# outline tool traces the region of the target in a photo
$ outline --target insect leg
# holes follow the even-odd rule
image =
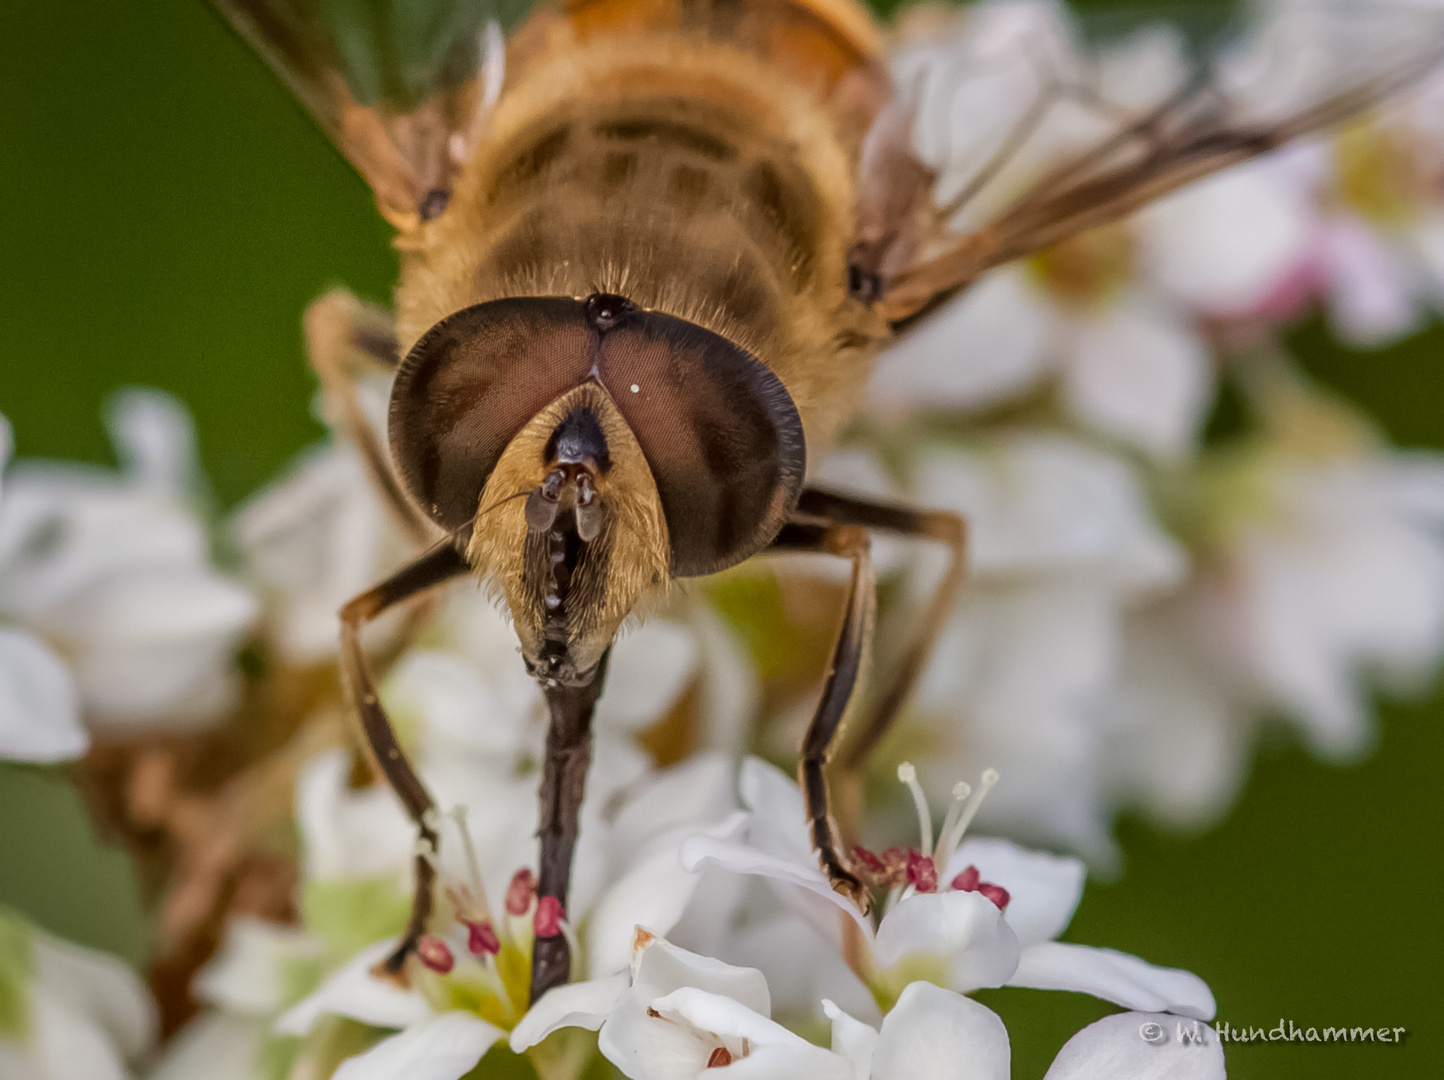
[[[421,544],[435,539],[436,531],[407,498],[390,464],[384,441],[361,407],[356,382],[369,368],[393,371],[400,364],[399,348],[391,314],[378,306],[365,303],[347,291],[337,289],[312,302],[305,313],[304,324],[309,360],[321,383],[328,421],[340,428],[357,449],[377,491],[381,493],[396,520],[414,540]]]
[[[811,486],[802,492],[798,510],[844,525],[862,526],[910,537],[935,540],[948,546],[949,555],[947,568],[882,692],[872,701],[841,756],[841,767],[850,773],[859,770],[894,722],[924,667],[955,603],[965,579],[966,526],[963,518],[950,512],[911,508],[883,503]]]
[[[591,750],[591,719],[604,684],[608,654],[604,655],[591,682],[581,687],[553,686],[544,689],[550,716],[540,797],[540,844],[538,897],[556,897],[565,913],[572,861]],[[534,939],[530,999],[533,1003],[548,989],[567,982],[570,974],[570,953],[566,936],[559,934]]]
[[[420,831],[415,862],[415,891],[411,913],[402,943],[379,967],[388,975],[401,978],[405,960],[423,932],[432,906],[432,886],[435,872],[430,859],[436,851],[438,838],[434,825],[435,804],[404,754],[378,697],[374,678],[359,634],[366,623],[394,605],[471,570],[455,540],[449,537],[378,585],[348,602],[341,610],[341,662],[343,686],[361,726],[364,747],[374,771],[385,778]]]
[[[799,766],[799,779],[806,805],[810,840],[834,888],[865,904],[866,893],[841,850],[840,830],[831,815],[828,785],[825,770],[863,665],[872,632],[876,606],[876,590],[867,533],[857,526],[799,520],[785,526],[773,544],[773,549],[821,552],[851,559],[852,575],[841,629],[832,654],[820,699],[804,737]]]

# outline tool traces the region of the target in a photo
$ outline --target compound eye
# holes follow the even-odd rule
[[[761,550],[775,537],[800,494],[805,468],[805,446],[799,413],[781,381],[760,360],[725,338],[695,324],[661,313],[636,311],[602,338],[602,379],[648,458],[669,529],[672,574],[695,577],[720,571]]]
[[[475,517],[483,488],[509,442],[540,410],[588,377],[595,340],[578,302],[569,298],[532,297],[497,300],[465,308],[440,321],[419,340],[402,363],[393,386],[387,427],[392,455],[407,490],[436,522],[451,531],[463,526]]]

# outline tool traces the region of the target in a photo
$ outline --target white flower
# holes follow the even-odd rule
[[[1104,764],[1094,704],[1116,679],[1122,621],[1128,608],[1181,582],[1186,566],[1183,550],[1153,522],[1136,473],[1121,461],[1077,441],[1045,433],[1013,431],[956,451],[927,451],[912,473],[915,497],[926,504],[956,510],[969,520],[972,581],[936,648],[912,708],[935,751],[920,764],[924,785],[937,794],[946,791],[967,761],[987,760],[1010,779],[982,811],[988,827],[1073,848],[1100,860],[1109,858],[1107,803],[1099,776]]]
[[[1247,167],[1178,192],[1127,222],[1094,229],[1020,264],[994,270],[879,358],[868,393],[874,408],[981,409],[1030,391],[1045,377],[1055,377],[1065,408],[1085,426],[1166,459],[1188,455],[1212,395],[1213,374],[1207,345],[1195,324],[1199,314],[1229,314],[1259,306],[1299,262],[1310,234],[1306,193],[1266,168]],[[962,31],[953,39],[903,50],[895,73],[899,86],[913,88],[917,152],[939,175],[935,199],[945,206],[1021,123],[1025,112],[1045,91],[1044,78],[1088,82],[1116,108],[1141,113],[1178,89],[1189,78],[1180,35],[1168,27],[1153,27],[1100,56],[1088,71],[1061,10],[1047,3],[980,4],[958,19]],[[979,225],[1058,161],[1106,138],[1117,121],[1075,99],[1059,100],[995,178],[974,195],[953,226]]]
[[[599,1031],[599,1050],[630,1080],[699,1080],[717,1067],[760,1080],[794,1080],[802,1075],[816,1080],[1007,1080],[1010,1074],[1010,1044],[1004,1024],[994,1012],[962,995],[926,982],[908,983],[877,1027],[857,1019],[827,999],[820,1004],[833,1029],[830,1050],[813,1045],[770,1018],[770,994],[761,972],[691,953],[639,927],[636,934],[631,975],[569,986],[549,993],[511,1034],[510,1046],[521,1053],[566,1026]],[[1222,1052],[1208,1027],[1165,1014],[1126,1012],[1085,1028],[1063,1048],[1048,1075],[1053,1080],[1223,1080]],[[1198,1044],[1180,1042],[1175,1031],[1185,1025]]]
[[[231,918],[219,951],[193,978],[190,989],[194,998],[208,1008],[167,1041],[154,1068],[147,1075],[147,1080],[191,1080],[203,1076],[210,1080],[256,1080],[275,1018],[295,1002],[295,995],[320,979],[325,961],[326,944],[314,933],[245,916]]]
[[[770,1019],[770,1000],[766,980],[758,970],[737,967],[684,950],[638,926],[633,944],[630,979],[625,975],[560,988],[547,994],[513,1032],[509,1044],[519,1053],[565,1026],[599,1030],[599,1050],[631,1080],[692,1080],[709,1069],[737,1063],[747,1076],[850,1079],[840,1060]]]
[[[1207,1025],[1187,1022],[1162,1013],[1126,1012],[1109,1016],[1086,1027],[1068,1041],[1055,1058],[1043,1080],[1224,1080],[1226,1074],[1222,1048],[1214,1032]]]
[[[682,842],[699,831],[726,837],[737,827],[730,811],[731,767],[720,757],[702,754],[679,766],[642,778],[599,798],[589,791],[578,848],[576,884],[565,912],[545,913],[528,870],[514,875],[499,909],[487,903],[486,874],[476,868],[496,861],[483,845],[468,853],[471,838],[464,828],[443,827],[442,892],[451,914],[435,918],[409,991],[377,978],[371,969],[395,947],[390,937],[360,952],[281,1018],[281,1031],[304,1036],[322,1015],[333,1013],[401,1030],[343,1066],[345,1078],[410,1076],[409,1068],[437,1069],[416,1074],[450,1080],[470,1070],[484,1052],[527,1016],[531,945],[546,919],[558,916],[571,942],[575,973],[605,978],[627,968],[633,929],[640,920],[669,929],[679,921],[699,883],[699,875],[681,867],[677,853]],[[344,784],[344,755],[320,759],[303,780],[302,817],[313,822],[328,803],[332,808],[330,845],[338,839],[337,826],[348,832],[350,873],[399,872],[398,860],[414,850],[414,832],[396,816],[387,821],[377,789],[354,796],[350,807],[336,808],[335,787]],[[314,851],[312,870],[338,869],[321,852]],[[552,991],[544,1000],[579,992],[572,986]],[[535,815],[534,786],[525,793]],[[518,838],[533,845],[531,828]],[[322,787],[334,792],[328,799],[315,789]],[[594,866],[590,883],[582,869]],[[604,814],[596,804],[613,803]]]
[[[1121,652],[1116,679],[1103,691],[1093,711],[1100,731],[1101,786],[1112,805],[1141,808],[1155,820],[1175,828],[1197,829],[1217,820],[1233,802],[1243,782],[1257,720],[1257,705],[1245,687],[1246,677],[1223,660],[1195,590],[1188,589],[1128,613],[1124,619]]]
[[[282,477],[248,499],[232,518],[231,527],[248,575],[263,596],[267,628],[283,655],[297,663],[312,663],[336,656],[339,639],[338,609],[355,596],[378,583],[420,549],[407,538],[373,486],[358,452],[352,446],[337,444],[318,448],[303,455]],[[380,635],[397,620],[383,618]]]
[[[239,685],[233,657],[256,613],[256,602],[243,587],[212,569],[206,532],[189,506],[187,485],[195,471],[191,426],[180,405],[155,392],[131,391],[117,396],[110,411],[110,427],[125,471],[120,474],[85,466],[24,461],[10,470],[0,507],[0,614],[66,659],[87,725],[98,731],[192,727],[215,720],[233,704]],[[48,738],[74,751],[73,729],[56,718],[70,715],[62,679],[50,659],[40,659],[19,684],[37,718],[56,728]],[[13,658],[18,647],[38,656],[34,645],[18,644],[13,631],[5,636],[4,681],[14,688]]]
[[[0,758],[41,763],[67,760],[84,754],[90,740],[81,722],[78,696],[72,676],[62,661],[42,640],[24,630],[0,626]],[[0,508],[4,499],[4,474],[13,449],[12,434],[7,421],[0,415]]]
[[[61,941],[12,914],[0,910],[0,1074],[8,1080],[125,1080],[132,1075],[130,1068],[150,1049],[155,1037],[155,1009],[143,984],[125,965],[110,956]]]
[[[1155,967],[1129,954],[1053,941],[1065,928],[1081,895],[1084,870],[1076,860],[1029,853],[1005,841],[959,841],[995,776],[985,776],[982,789],[971,796],[962,784],[934,843],[926,802],[910,765],[900,769],[918,805],[922,838],[920,849],[892,849],[877,856],[858,848],[853,859],[858,870],[888,897],[876,926],[851,900],[833,889],[808,844],[801,794],[792,783],[771,767],[751,758],[742,766],[741,791],[749,812],[745,841],[699,836],[682,847],[683,864],[692,869],[711,864],[737,873],[765,877],[781,890],[788,905],[825,934],[830,923],[834,943],[857,954],[853,967],[879,1000],[894,998],[910,983],[922,979],[963,992],[1002,985],[1082,991],[1133,1009],[1166,1010],[1205,1019],[1214,1015],[1213,997],[1201,980],[1187,972]],[[781,962],[798,963],[795,953]]]
[[[1266,457],[1255,464],[1260,506],[1240,518],[1220,552],[1218,569],[1200,584],[1198,601],[1214,646],[1224,652],[1231,669],[1249,681],[1261,702],[1298,719],[1316,751],[1335,756],[1357,753],[1372,735],[1365,678],[1382,676],[1416,683],[1432,671],[1444,649],[1444,465],[1434,456],[1380,453],[1322,461]]]
[[[1333,328],[1349,342],[1376,346],[1419,328],[1429,310],[1444,305],[1444,201],[1437,181],[1444,163],[1444,77],[1435,73],[1401,96],[1353,120],[1338,132],[1286,151],[1282,159],[1295,187],[1311,199],[1308,241],[1295,270],[1297,299],[1317,290],[1327,298]],[[1262,26],[1224,71],[1238,83],[1231,96],[1258,117],[1277,115],[1365,77],[1377,77],[1386,62],[1400,70],[1427,58],[1438,32],[1437,5],[1329,5],[1274,0],[1261,6]]]

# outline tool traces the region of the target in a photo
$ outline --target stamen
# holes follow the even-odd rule
[[[718,1047],[710,1054],[705,1068],[710,1068],[723,1067],[729,1065],[733,1062],[733,1055],[724,1047]]]
[[[950,886],[951,890],[968,892],[977,890],[981,881],[980,870],[974,865],[969,865],[953,879]]]
[[[487,921],[491,920],[491,913],[474,848],[466,820],[466,807],[458,803],[450,812],[459,833],[470,878],[471,898],[475,901],[476,913]]]
[[[499,937],[490,921],[483,922],[468,922],[468,949],[474,956],[481,957],[488,955],[497,955],[501,948]]]
[[[560,900],[553,896],[540,896],[537,900],[537,907],[533,919],[534,933],[539,938],[547,938],[555,936],[561,932],[561,924],[564,914]]]
[[[425,967],[441,975],[449,974],[455,964],[455,959],[450,949],[444,941],[432,935],[421,935],[416,944],[416,954]]]
[[[515,873],[508,887],[504,903],[507,913],[514,916],[523,916],[529,910],[536,891],[536,877],[529,868],[523,868]]]
[[[946,857],[952,853],[943,850],[964,807],[965,802],[971,792],[970,786],[960,780],[952,789],[953,798],[939,832],[938,844],[933,853],[934,860],[941,866],[946,866]]]
[[[1000,911],[1004,911],[1010,901],[1010,893],[1001,886],[992,883],[982,882],[977,887],[977,892],[992,902]]]
[[[860,868],[872,876],[877,877],[885,873],[885,865],[879,857],[861,845],[855,845],[852,851],[853,860]]]
[[[943,842],[943,849],[949,861],[957,849],[967,828],[975,816],[988,792],[999,781],[999,774],[994,768],[988,768],[983,772],[978,789],[972,792],[967,803],[960,813]]]
[[[903,762],[898,766],[897,773],[898,779],[909,788],[918,816],[920,828],[921,851],[933,851],[933,837],[931,817],[925,795],[917,779],[915,767],[909,762]]]
[[[937,890],[938,877],[936,866],[931,858],[913,849],[909,849],[907,857],[907,882],[919,893],[931,893]]]
[[[988,882],[982,881],[979,869],[974,865],[969,865],[954,878],[950,886],[953,891],[977,892],[993,903],[1001,911],[1005,910],[1010,900],[1010,893],[1001,886]]]

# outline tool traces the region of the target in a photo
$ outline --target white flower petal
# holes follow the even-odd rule
[[[1364,220],[1342,215],[1334,218],[1323,232],[1323,246],[1331,307],[1330,314],[1333,327],[1346,341],[1365,346],[1378,346],[1416,329],[1421,314],[1412,295],[1408,266],[1400,255],[1390,249]]]
[[[257,582],[267,597],[267,621],[284,654],[299,663],[313,663],[336,654],[339,635],[337,612],[345,602],[377,581],[414,551],[375,492],[357,452],[349,446],[334,445],[304,455],[285,476],[247,500],[232,518],[231,527],[251,581]]]
[[[1029,388],[1045,370],[1047,337],[1052,324],[1050,311],[1017,268],[1004,268],[990,273],[879,356],[867,388],[867,399],[873,408],[884,411],[918,408],[978,408],[1003,400]]]
[[[1132,443],[1158,457],[1180,458],[1192,445],[1211,395],[1212,369],[1208,350],[1202,340],[1181,320],[1136,300],[1122,302],[1101,316],[1078,320],[1072,328],[1070,353],[1063,367],[1063,389],[1071,411],[1094,428]]]
[[[43,642],[23,631],[0,627],[0,758],[41,764],[80,758],[89,748],[89,737],[80,720],[78,695],[69,669]]]
[[[650,1007],[664,1021],[691,1028],[702,1037],[703,1049],[709,1053],[717,1042],[707,1036],[715,1036],[724,1047],[747,1050],[733,1061],[730,1075],[765,1080],[784,1080],[804,1076],[818,1080],[852,1080],[850,1065],[835,1054],[811,1044],[781,1025],[727,996],[707,992],[694,987],[684,987],[652,1002]]]
[[[366,1052],[343,1062],[333,1074],[333,1080],[457,1080],[472,1070],[484,1054],[506,1035],[501,1029],[469,1013],[458,1011],[449,1011],[385,1039]]]
[[[834,890],[825,874],[815,865],[802,864],[783,858],[766,854],[746,844],[699,835],[686,841],[681,847],[681,859],[683,867],[694,871],[708,865],[713,865],[737,874],[760,876],[798,887],[815,896],[822,898],[852,919],[868,938],[872,937],[870,923],[851,900]]]
[[[477,668],[457,653],[417,647],[407,652],[386,680],[382,690],[384,702],[395,717],[418,717],[423,735],[422,757],[440,761],[461,756],[509,762],[523,751],[530,714],[529,707],[517,708],[502,695],[495,693],[492,685]]]
[[[806,1044],[805,1040],[773,1020],[731,997],[690,986],[684,986],[652,1001],[649,1007],[667,1020],[682,1020],[701,1032],[713,1033],[725,1037],[735,1037],[759,1046],[773,1044]]]
[[[317,990],[283,1014],[274,1025],[279,1033],[291,1035],[306,1035],[322,1016],[332,1014],[349,1017],[375,1026],[401,1028],[423,1023],[435,1015],[420,994],[373,976],[370,970],[394,950],[396,941],[377,942],[358,954],[325,980]]]
[[[688,1080],[701,1075],[715,1046],[698,1037],[697,1032],[649,1015],[641,1001],[629,997],[604,1023],[598,1036],[598,1049],[630,1080]]]
[[[879,1035],[878,1031],[870,1025],[856,1019],[828,999],[823,999],[822,1006],[825,1016],[832,1022],[831,1047],[833,1052],[846,1058],[853,1070],[853,1080],[870,1080],[872,1073],[872,1063]]]
[[[879,1023],[882,1017],[871,991],[846,962],[843,956],[843,921],[833,916],[826,927],[819,927],[811,918],[786,910],[770,915],[759,913],[754,917],[748,908],[748,921],[722,937],[718,950],[724,950],[730,962],[755,967],[765,975],[775,1011],[784,1016],[825,1018],[820,1009],[823,996],[865,1023]]]
[[[969,452],[931,452],[921,457],[910,486],[928,504],[958,511],[969,520],[970,566],[981,579],[997,577],[1013,581],[1020,576],[1067,570],[1086,571],[1100,583],[1140,590],[1172,585],[1182,577],[1187,564],[1181,548],[1154,521],[1137,474],[1124,461],[1079,440],[1036,431],[1017,430]]]
[[[753,828],[749,831],[748,842],[770,854],[791,858],[799,863],[815,863],[805,824],[806,816],[802,795],[795,780],[780,769],[758,758],[749,756],[743,762],[739,772],[738,787],[743,805],[752,812]]]
[[[632,988],[601,1027],[598,1044],[602,1053],[633,1080],[668,1080],[700,1074],[716,1045],[715,1040],[704,1040],[687,1026],[658,1019],[648,1012],[652,1003],[685,986],[725,996],[764,1016],[770,1013],[769,992],[761,973],[683,950],[639,927],[635,939]]]
[[[224,1008],[229,1011],[261,1017],[271,1016],[285,1005],[287,965],[302,959],[319,959],[323,950],[321,940],[305,931],[247,916],[235,916],[227,923],[225,938],[219,951],[197,974],[192,984],[192,992],[198,999]]]
[[[195,491],[199,470],[193,421],[185,407],[170,394],[147,388],[129,388],[115,392],[106,403],[106,422],[122,466],[129,478],[178,498],[188,497]]]
[[[634,790],[627,794],[626,802],[615,812],[611,839],[617,859],[621,860],[658,835],[676,828],[713,823],[727,817],[734,808],[734,764],[727,755],[710,751],[700,751],[674,766],[654,771]]]
[[[184,569],[149,568],[114,575],[80,591],[47,612],[43,624],[48,632],[67,643],[74,656],[74,669],[90,721],[96,727],[188,728],[213,720],[233,703],[237,687],[234,654],[257,613],[257,602],[246,588],[203,567]]]
[[[1233,168],[1157,201],[1139,214],[1135,221],[1145,267],[1164,287],[1195,308],[1213,314],[1228,315],[1257,309],[1305,256],[1313,222],[1307,188],[1268,160]]]
[[[130,1075],[121,1054],[103,1030],[91,1023],[64,998],[35,988],[30,999],[29,1068],[22,1065],[18,1080],[125,1080],[129,1080]],[[4,1058],[0,1056],[0,1069],[6,1065]]]
[[[148,989],[128,966],[109,954],[81,947],[32,927],[34,987],[101,1030],[125,1058],[134,1060],[146,1053],[154,1043],[157,1031],[156,1009]]]
[[[111,472],[94,467],[46,462],[22,462],[11,469],[0,513],[0,565],[7,569],[0,577],[0,605],[26,621],[43,622],[53,610],[100,582],[142,571],[188,572],[208,566],[209,542],[201,523],[177,500],[157,491],[126,483]]]
[[[975,891],[915,894],[901,901],[884,916],[873,944],[873,956],[878,968],[885,973],[914,955],[939,959],[946,965],[950,987],[961,992],[1003,985],[1018,967],[1019,946],[1016,935],[994,903]]]
[[[578,1027],[593,1031],[598,1030],[629,988],[630,976],[625,972],[614,975],[556,987],[548,991],[532,1006],[512,1031],[509,1042],[512,1050],[519,1053],[540,1042],[559,1029],[566,1027]]]
[[[391,789],[379,785],[353,792],[348,785],[352,759],[344,748],[318,754],[305,765],[297,782],[296,813],[302,836],[305,871],[308,879],[376,877],[387,873],[405,874],[414,854],[416,834]]]
[[[660,720],[694,676],[698,662],[698,646],[695,637],[685,626],[656,618],[617,639],[608,666],[606,686],[596,708],[596,723],[619,732],[636,731]]]
[[[984,1006],[961,995],[924,982],[909,984],[883,1022],[872,1060],[872,1080],[1008,1080],[1010,1073],[1010,1046],[1003,1020]]]
[[[1137,957],[1113,950],[1054,942],[1030,944],[1022,950],[1016,972],[1007,981],[1008,985],[1038,989],[1053,989],[1088,993],[1131,1009],[1146,1011],[1166,1011],[1201,1019],[1211,1019],[1215,1013],[1214,997],[1205,982],[1193,973],[1179,969],[1157,967]]]
[[[1004,915],[1022,946],[1057,938],[1066,928],[1081,898],[1086,875],[1086,867],[1080,860],[1031,851],[1003,839],[975,838],[964,841],[943,875],[948,882],[969,865],[977,866],[982,880],[1005,887],[1011,897]]]
[[[645,852],[634,854],[626,871],[599,899],[588,916],[588,972],[595,976],[624,970],[629,966],[635,927],[642,924],[657,934],[669,934],[681,918],[702,877],[682,864],[679,851],[684,842],[697,835],[695,825],[678,827],[650,843]],[[726,840],[740,831],[743,816],[740,812],[700,834]]]
[[[1223,1050],[1210,1028],[1164,1014],[1129,1012],[1109,1016],[1082,1029],[1063,1046],[1043,1080],[1226,1080]],[[1183,1040],[1179,1034],[1185,1030],[1191,1034],[1196,1030],[1202,1035],[1201,1041]]]
[[[770,997],[766,982],[759,971],[732,965],[682,949],[663,939],[648,935],[651,939],[643,945],[634,960],[633,989],[638,1000],[652,1001],[686,985],[726,996],[765,1016],[770,1014]],[[639,928],[638,935],[648,933]]]
[[[157,1063],[146,1075],[146,1080],[196,1080],[200,1077],[210,1080],[257,1080],[260,1053],[270,1035],[268,1023],[262,1019],[215,1010],[201,1014],[168,1040]]]

